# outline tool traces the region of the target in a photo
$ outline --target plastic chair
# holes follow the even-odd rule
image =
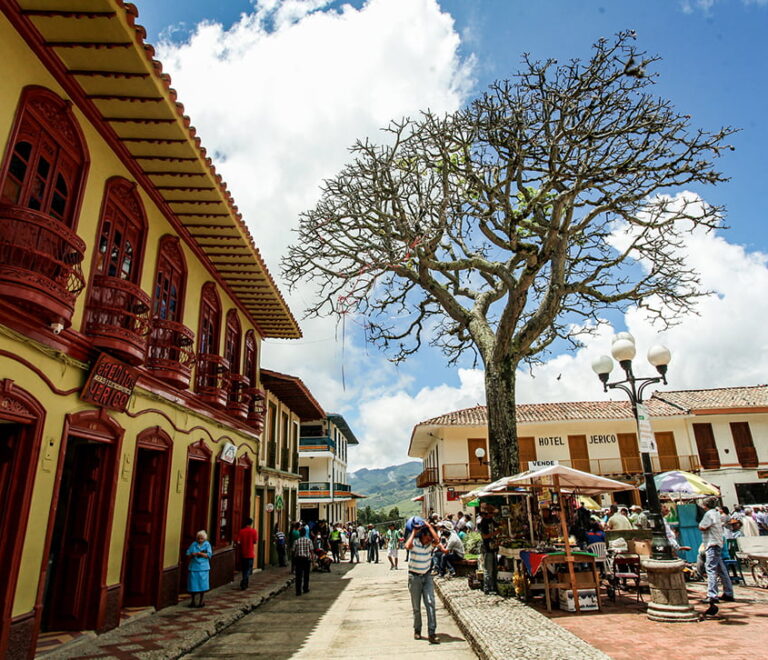
[[[736,556],[736,551],[738,548],[737,539],[726,539],[722,549],[722,559],[731,578],[732,582],[737,583],[745,584],[740,562]]]
[[[587,551],[595,555],[595,562],[599,565],[601,574],[605,573],[607,558],[607,544],[604,542],[595,542],[587,546]]]
[[[618,554],[613,557],[613,568],[612,583],[617,595],[620,595],[622,587],[627,591],[626,584],[628,580],[633,580],[635,583],[637,602],[643,602],[643,597],[640,589],[641,571],[641,562],[639,554]]]

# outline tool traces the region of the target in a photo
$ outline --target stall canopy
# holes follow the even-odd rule
[[[558,487],[561,491],[587,495],[634,489],[634,485],[602,477],[560,465],[556,465],[523,472],[509,477],[504,477],[484,487],[466,494],[463,498],[470,498],[514,492],[519,488],[524,488],[533,486]]]
[[[708,496],[719,496],[720,492],[719,488],[697,475],[683,471],[668,471],[654,476],[654,478],[657,490],[659,494],[678,499],[690,499]],[[644,483],[639,488],[644,491],[645,487]]]

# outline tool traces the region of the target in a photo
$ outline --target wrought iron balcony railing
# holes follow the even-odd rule
[[[149,339],[146,366],[158,378],[180,389],[187,389],[190,384],[191,371],[195,360],[195,353],[193,349],[194,339],[194,333],[184,325],[177,322],[155,317],[150,321],[151,329]]]
[[[214,354],[199,354],[197,358],[196,383],[195,390],[199,398],[209,404],[219,408],[224,408],[228,402],[229,374],[229,362],[221,356]]]

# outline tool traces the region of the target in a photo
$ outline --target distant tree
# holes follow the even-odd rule
[[[388,520],[396,520],[400,518],[401,517],[399,511],[398,507],[394,507],[389,511],[388,516]]]
[[[577,345],[580,333],[595,331],[604,310],[640,305],[665,324],[690,311],[701,292],[697,274],[681,259],[680,249],[691,229],[719,227],[724,209],[672,194],[694,184],[714,184],[727,180],[713,165],[734,129],[728,127],[712,132],[692,128],[690,116],[678,113],[670,101],[651,94],[657,76],[649,69],[659,58],[635,49],[633,32],[623,32],[613,40],[599,39],[589,61],[537,61],[524,54],[521,71],[512,80],[499,81],[466,107],[444,116],[425,111],[420,117],[393,122],[385,130],[384,144],[361,140],[351,148],[353,159],[337,176],[324,182],[317,206],[302,214],[298,238],[283,260],[283,273],[292,287],[307,279],[317,286],[318,300],[307,309],[307,316],[354,313],[365,317],[367,337],[400,361],[417,351],[425,340],[442,349],[451,365],[468,350],[484,365],[492,474],[495,478],[518,471],[515,406],[515,371],[522,362],[534,362],[558,337]]]

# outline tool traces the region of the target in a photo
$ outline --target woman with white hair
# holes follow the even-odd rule
[[[744,513],[745,515],[741,518],[742,530],[744,536],[759,536],[759,530],[753,518],[751,507],[744,507]]]
[[[204,595],[209,589],[210,559],[212,555],[212,548],[207,539],[207,533],[204,529],[197,532],[196,539],[187,549],[186,554],[190,559],[188,571],[187,589],[191,596],[190,607],[204,607]]]

